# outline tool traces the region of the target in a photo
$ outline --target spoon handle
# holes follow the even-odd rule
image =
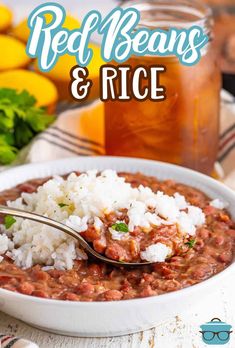
[[[80,244],[89,252],[93,254],[95,252],[90,246],[79,234],[79,233],[74,230],[68,226],[62,223],[49,218],[35,213],[29,212],[22,210],[4,206],[0,206],[0,214],[4,214],[22,218],[27,219],[44,224],[57,229],[69,235],[79,241]]]

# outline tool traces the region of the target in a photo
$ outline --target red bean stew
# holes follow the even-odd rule
[[[210,200],[205,194],[194,188],[169,180],[161,182],[155,178],[139,174],[120,173],[134,188],[141,184],[149,187],[155,192],[160,190],[167,194],[172,195],[177,192],[183,195],[190,204],[200,207],[206,216],[206,223],[197,229],[194,243],[185,243],[179,250],[177,254],[165,262],[157,263],[146,267],[135,269],[114,268],[101,263],[95,263],[91,261],[75,261],[73,270],[58,270],[52,269],[44,272],[43,266],[37,265],[28,269],[19,269],[6,255],[0,265],[0,288],[28,295],[59,300],[80,301],[107,301],[131,299],[151,296],[181,289],[203,281],[222,271],[232,262],[235,248],[235,223],[231,219],[227,211],[219,209],[209,205]],[[14,200],[24,192],[33,192],[48,179],[30,180],[0,194],[0,204],[5,204],[9,200]],[[99,240],[92,231],[88,231],[83,234],[87,239],[93,242],[95,248],[100,248]],[[161,233],[167,235],[169,231],[166,225]],[[130,243],[130,254],[133,247]],[[112,223],[112,215],[110,219]]]

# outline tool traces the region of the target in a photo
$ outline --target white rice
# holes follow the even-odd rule
[[[218,209],[225,209],[228,205],[229,204],[225,202],[220,200],[221,199],[215,199],[210,202],[210,206],[211,206]]]
[[[147,247],[146,250],[141,252],[141,258],[144,260],[151,262],[164,262],[167,257],[170,256],[171,252],[171,248],[167,247],[165,244],[161,243],[155,243],[157,244],[153,244]]]
[[[22,193],[21,197],[14,201],[8,202],[8,206],[23,209],[43,215],[61,222],[73,228],[79,232],[86,231],[90,223],[98,230],[102,230],[103,226],[102,217],[114,211],[118,215],[122,209],[127,209],[127,214],[129,218],[128,231],[132,232],[135,227],[140,227],[148,232],[155,226],[175,224],[182,236],[194,235],[197,226],[204,224],[205,216],[200,208],[192,206],[186,202],[185,197],[177,193],[172,198],[160,191],[155,193],[149,188],[141,185],[137,188],[132,188],[130,184],[125,182],[124,178],[118,176],[114,170],[106,170],[99,174],[94,169],[78,176],[74,172],[66,179],[56,176],[38,188],[36,193]],[[7,253],[19,267],[27,268],[37,264],[58,269],[71,269],[75,259],[86,259],[87,255],[78,247],[74,239],[55,229],[32,221],[17,218],[15,223],[8,230],[2,225],[0,239],[0,255]],[[114,239],[128,238],[129,234],[110,229],[110,232]],[[158,250],[159,246],[150,250]]]

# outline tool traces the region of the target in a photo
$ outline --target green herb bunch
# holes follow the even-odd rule
[[[34,136],[44,130],[54,121],[55,117],[46,113],[45,109],[35,106],[37,100],[25,90],[21,92],[17,92],[15,89],[0,88],[0,164],[9,164],[16,159],[18,151],[30,142]]]

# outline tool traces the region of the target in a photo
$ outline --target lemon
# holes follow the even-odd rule
[[[38,64],[35,60],[34,66],[35,70],[46,76],[53,81],[56,85],[58,89],[60,98],[63,99],[70,100],[71,96],[69,90],[69,86],[71,81],[70,72],[73,67],[78,64],[75,56],[70,55],[67,54],[60,56],[56,64],[51,71],[45,73],[39,71]],[[93,51],[93,56],[91,61],[88,65],[87,68],[89,72],[89,76],[88,78],[92,80],[93,84],[90,90],[89,100],[95,99],[99,97],[99,72],[100,68],[104,63],[101,57],[100,48],[99,46],[92,43],[90,43],[89,46]]]
[[[27,19],[25,19],[22,21],[16,26],[12,29],[12,34],[17,38],[26,43],[27,43],[30,34],[30,30],[27,24]],[[79,21],[74,17],[70,15],[67,15],[65,21],[63,25],[63,27],[68,29],[71,30],[78,29],[81,25]],[[52,16],[51,14],[47,14],[45,15],[46,19],[46,23],[50,23]]]
[[[2,33],[7,31],[11,25],[12,23],[12,12],[5,6],[4,5],[0,5],[0,32]]]
[[[50,80],[43,76],[34,72],[21,69],[15,69],[17,70],[8,71],[0,73],[0,88],[10,88],[15,89],[19,91],[26,90],[36,98],[37,102],[37,106],[42,107],[46,107],[48,112],[54,112],[58,96],[57,90],[55,86]]]
[[[19,40],[9,36],[5,35],[0,35],[0,71],[1,71],[25,67],[29,64],[31,60],[30,59],[27,55],[25,49],[25,44],[24,44],[20,41]]]

